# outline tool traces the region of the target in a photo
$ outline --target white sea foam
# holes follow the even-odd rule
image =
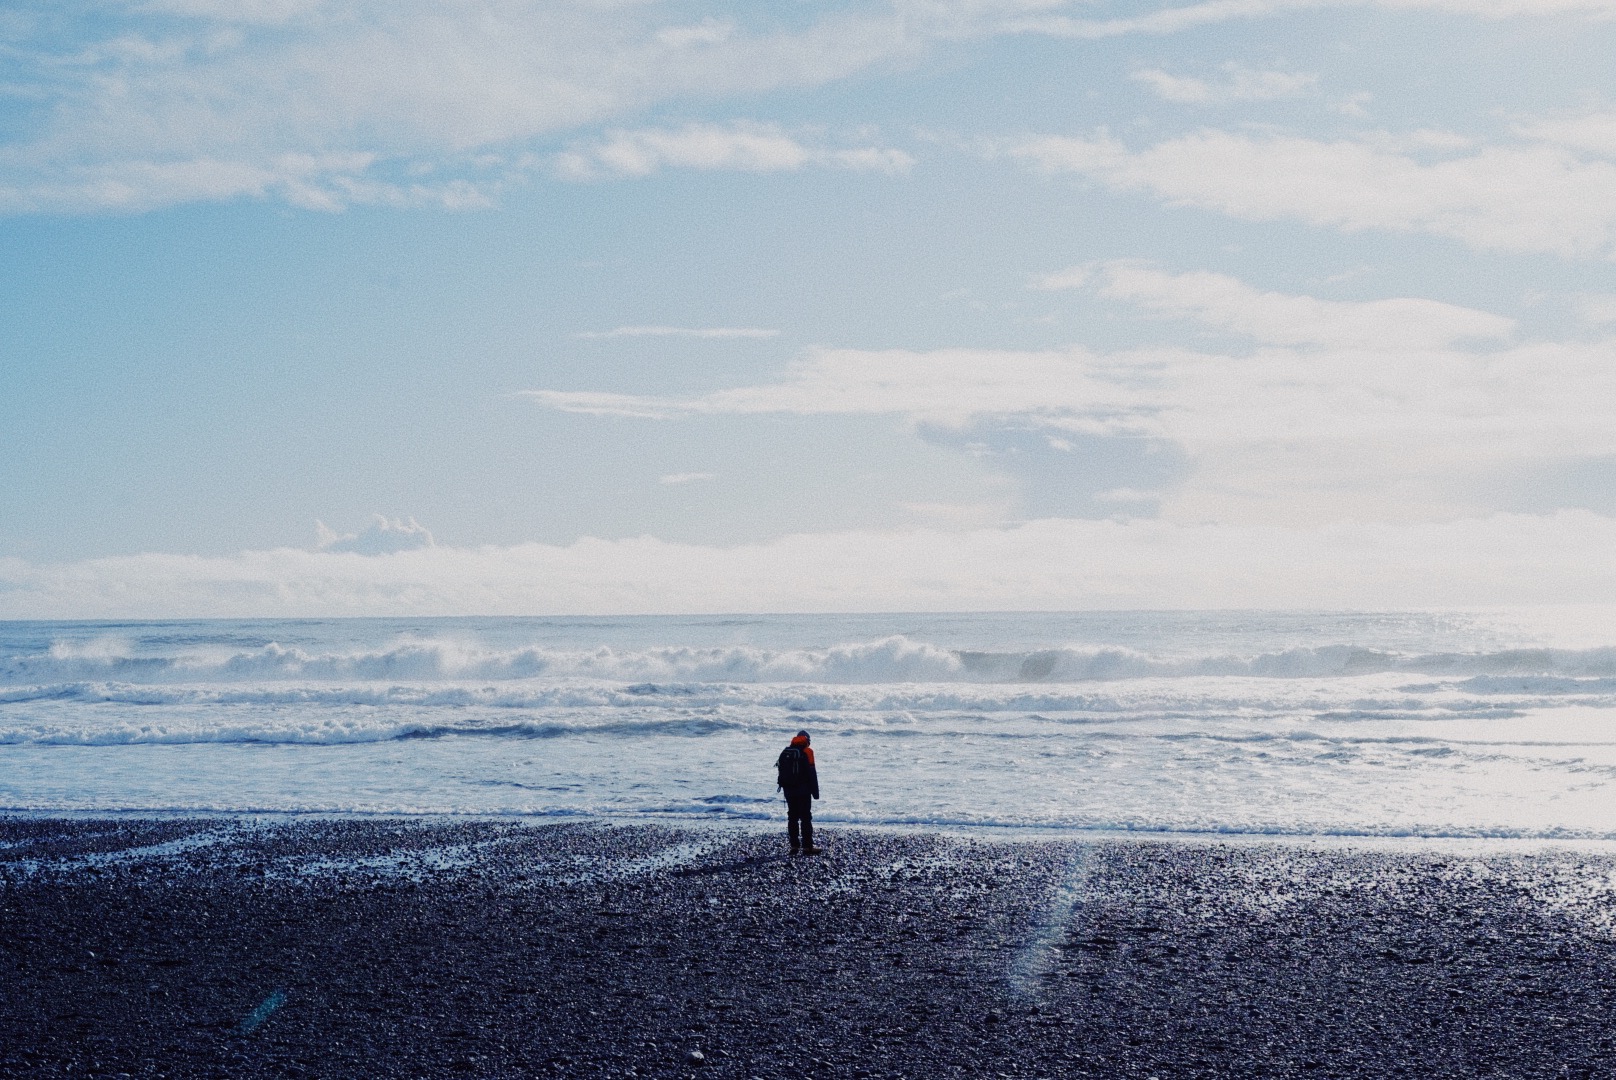
[[[467,736],[541,740],[576,735],[608,736],[754,734],[812,722],[862,736],[1013,738],[1046,731],[1072,737],[1086,727],[1099,738],[1109,726],[1150,722],[1191,726],[1198,738],[1256,741],[1280,737],[1350,739],[1373,723],[1505,718],[1552,705],[1616,708],[1616,691],[1605,680],[1557,681],[1548,690],[1532,682],[1517,691],[1490,683],[1479,693],[1465,680],[1408,688],[1402,676],[1379,675],[1303,681],[1250,676],[1139,679],[1111,684],[979,685],[936,683],[828,685],[550,683],[540,680],[486,684],[131,684],[79,683],[0,690],[0,744],[99,745],[206,742],[334,744]],[[1306,724],[1281,734],[1252,728],[1264,719]]]

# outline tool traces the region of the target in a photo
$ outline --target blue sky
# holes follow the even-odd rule
[[[0,616],[1474,604],[1616,602],[1616,74],[1616,0],[1216,0],[1174,6],[1050,0],[733,4],[151,0],[141,3],[11,5],[0,19]]]

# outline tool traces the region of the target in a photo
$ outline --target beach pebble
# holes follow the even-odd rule
[[[699,1049],[692,1049],[686,1055],[686,1060],[689,1064],[699,1066],[705,1064],[707,1059],[703,1052]]]

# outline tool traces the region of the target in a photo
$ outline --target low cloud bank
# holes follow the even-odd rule
[[[275,549],[216,558],[153,553],[47,565],[0,558],[0,618],[58,618],[513,614],[600,614],[716,612],[1270,607],[1391,608],[1616,602],[1616,519],[1578,510],[1548,515],[1501,514],[1442,523],[1338,525],[1309,529],[1132,521],[1037,520],[1009,529],[798,534],[759,544],[724,547],[679,544],[648,537],[469,549],[438,546],[381,554]]]

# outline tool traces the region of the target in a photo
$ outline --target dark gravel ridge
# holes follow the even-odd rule
[[[1316,845],[1147,840],[991,842],[942,835],[831,831],[824,859],[784,859],[781,837],[723,830],[431,820],[253,821],[0,818],[0,1076],[332,1077],[545,1076],[1555,1077],[1616,1075],[1616,857],[1564,849],[1511,854]]]

